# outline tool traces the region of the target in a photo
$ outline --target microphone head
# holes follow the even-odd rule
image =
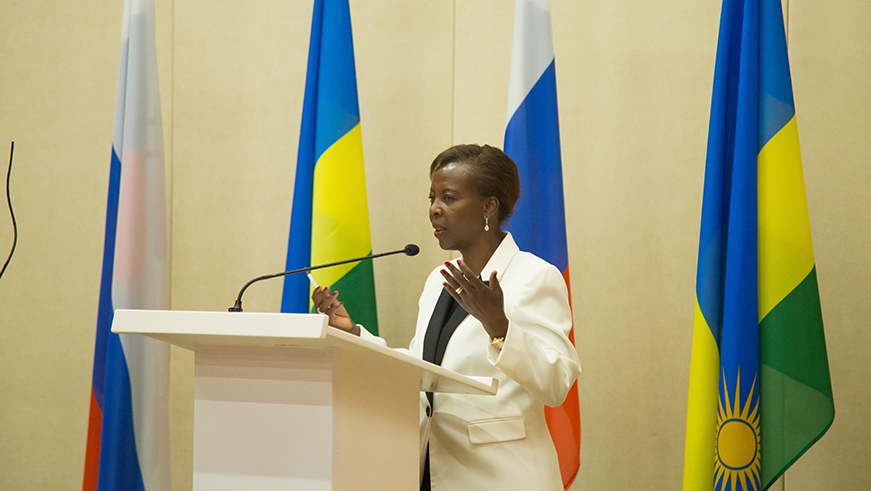
[[[418,254],[420,250],[418,246],[414,244],[407,244],[404,249],[404,253],[409,256],[414,256]]]

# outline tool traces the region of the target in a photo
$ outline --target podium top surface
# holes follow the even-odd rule
[[[199,346],[290,347],[345,350],[389,365],[398,370],[415,370],[421,372],[421,391],[493,395],[497,392],[498,380],[488,377],[475,377],[462,375],[434,364],[421,360],[401,351],[394,350],[328,326],[328,317],[322,314],[304,314],[135,310],[117,309],[114,316],[112,331],[119,334],[140,334],[193,351]]]

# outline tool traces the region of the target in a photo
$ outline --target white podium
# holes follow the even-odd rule
[[[194,449],[193,490],[415,490],[419,488],[419,433],[420,391],[448,392],[487,395],[496,394],[496,379],[467,377],[327,326],[327,317],[319,314],[298,314],[117,310],[115,314],[112,332],[148,336],[195,352]]]

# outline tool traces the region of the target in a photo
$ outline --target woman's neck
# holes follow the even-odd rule
[[[483,269],[486,265],[507,234],[498,229],[493,232],[485,234],[485,236],[467,249],[458,251],[462,254],[462,260],[476,275],[480,276]]]

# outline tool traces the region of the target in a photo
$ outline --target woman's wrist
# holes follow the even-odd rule
[[[490,336],[491,340],[499,338],[504,338],[507,334],[509,323],[508,319],[503,314],[501,318],[487,326],[486,330]]]

